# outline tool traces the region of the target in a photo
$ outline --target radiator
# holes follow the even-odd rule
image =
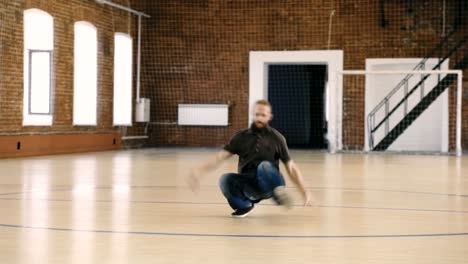
[[[178,104],[178,125],[191,126],[228,126],[228,104]]]

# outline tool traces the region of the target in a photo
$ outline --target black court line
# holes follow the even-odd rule
[[[99,230],[74,229],[68,228],[41,227],[33,226],[16,225],[6,224],[0,224],[0,227],[9,228],[27,229],[52,231],[75,232],[100,233],[109,234],[145,235],[164,236],[173,236],[196,237],[215,237],[238,238],[291,238],[300,239],[298,238],[307,239],[326,239],[365,238],[394,238],[417,237],[443,237],[464,236],[468,236],[468,233],[439,233],[417,234],[390,234],[368,235],[279,235],[245,234],[217,234],[195,233],[184,233],[162,232],[134,231]]]
[[[331,205],[318,205],[314,206],[310,206],[310,208],[316,207],[321,208],[333,208],[354,209],[377,210],[405,211],[416,212],[425,212],[448,213],[453,213],[468,214],[468,211],[458,210],[452,210],[430,209],[408,208],[381,207],[352,206]],[[198,202],[176,201],[138,201],[112,200],[86,200],[87,202],[104,203],[111,203],[118,202],[138,204],[167,204],[190,205],[224,205],[228,206],[227,202]],[[0,200],[9,201],[33,201],[56,202],[73,202],[76,200],[68,199],[40,199],[30,198],[26,199],[22,198],[0,198]],[[261,203],[257,206],[277,206],[276,204],[270,203]],[[302,205],[296,204],[298,205],[293,205],[293,207],[305,207]]]
[[[417,194],[428,195],[447,196],[451,196],[468,197],[468,195],[463,194],[447,193],[426,192],[416,191],[397,190],[381,189],[377,189],[357,188],[353,188],[345,187],[347,188],[329,187],[312,187],[309,189],[315,189],[336,190],[340,190],[361,191],[365,191],[386,192],[400,193]]]
[[[468,194],[443,193],[429,192],[412,191],[400,190],[378,189],[357,188],[353,188],[325,187],[308,187],[305,189],[312,190],[337,190],[363,192],[385,192],[400,193],[417,194],[426,195],[449,196],[461,197],[465,198],[468,197]],[[17,195],[34,192],[52,192],[69,191],[73,190],[73,185],[57,185],[56,187],[68,187],[60,189],[38,190],[33,190],[35,189],[20,192],[4,193],[0,193],[0,196]],[[173,188],[178,189],[176,188],[188,189],[188,187],[182,186],[173,186],[170,185],[166,186],[127,186],[128,188],[133,189],[144,189],[169,188],[167,189]],[[92,189],[113,189],[115,186],[95,186],[89,185],[91,186],[83,186]],[[203,188],[209,187],[210,188],[220,188],[216,185],[204,185]],[[286,187],[289,189],[296,189],[293,187]]]
[[[38,190],[28,190],[19,192],[5,193],[0,193],[0,196],[19,195],[26,194],[28,193],[43,192],[52,192],[67,191],[71,191],[74,189],[68,188],[66,189],[56,189]]]

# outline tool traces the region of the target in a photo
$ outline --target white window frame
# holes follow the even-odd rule
[[[54,38],[54,21],[52,16],[46,12],[38,9],[33,9],[24,10],[24,23],[23,27],[24,33],[24,54],[23,58],[24,64],[23,70],[24,74],[23,85],[23,126],[51,126],[53,122],[53,96],[54,84],[53,80],[54,70],[53,64]],[[49,52],[50,56],[49,67],[50,65],[49,87],[49,113],[31,113],[31,79],[32,75],[31,62],[31,57],[33,52]],[[35,36],[45,37],[38,42],[37,39],[31,40]],[[48,26],[34,27],[36,23],[40,24],[44,23]],[[34,19],[38,19],[35,21],[29,22]],[[50,33],[49,37],[45,33]],[[37,21],[42,20],[41,22],[37,22]],[[33,27],[32,29],[28,27]]]
[[[74,36],[74,79],[73,124],[75,126],[97,126],[98,93],[97,88],[97,68],[98,66],[97,29],[93,24],[86,21],[79,21],[74,24],[75,33]],[[92,45],[92,47],[83,47],[78,38],[83,36],[78,33],[79,27],[88,28],[85,30],[93,30],[85,33],[86,37],[90,34],[91,39],[86,39],[87,42],[93,41],[94,43],[86,43],[86,45]],[[84,63],[84,65],[78,65],[78,63]],[[86,48],[90,48],[92,50],[86,50]],[[85,52],[93,52],[89,54]],[[80,52],[84,52],[87,54],[84,54]],[[80,59],[86,59],[83,61]]]
[[[29,61],[28,66],[28,74],[29,72],[28,79],[28,114],[31,115],[51,115],[52,111],[52,99],[51,101],[52,93],[52,71],[53,73],[52,64],[53,52],[49,50],[34,50],[30,49],[29,51],[28,49],[28,57]],[[33,67],[32,69],[33,61],[32,63],[33,54],[37,54],[35,53],[48,53],[49,55],[49,107],[48,112],[33,112],[32,107],[32,87]]]

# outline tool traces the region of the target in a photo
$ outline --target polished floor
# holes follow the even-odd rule
[[[0,263],[438,263],[468,263],[468,157],[389,155],[331,154],[293,150],[292,155],[302,171],[307,185],[317,200],[314,207],[302,207],[300,197],[292,186],[288,185],[297,206],[288,211],[265,200],[245,219],[234,219],[230,217],[231,210],[217,188],[218,177],[224,172],[236,170],[236,158],[231,159],[203,179],[200,192],[194,195],[186,185],[185,178],[191,168],[214,154],[214,150],[198,149],[147,149],[0,160]]]

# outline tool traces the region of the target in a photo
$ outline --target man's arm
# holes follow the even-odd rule
[[[301,192],[304,200],[304,206],[306,206],[311,205],[312,201],[312,196],[309,191],[305,188],[303,179],[302,174],[297,166],[293,161],[294,160],[290,160],[286,163],[285,164],[286,170],[290,178],[296,186]]]
[[[200,166],[199,167],[192,170],[190,174],[188,179],[188,183],[192,191],[198,191],[199,187],[199,182],[202,176],[206,173],[213,170],[217,167],[225,160],[229,158],[233,155],[231,152],[225,150],[221,150],[223,151],[218,152],[214,157],[208,160]]]

